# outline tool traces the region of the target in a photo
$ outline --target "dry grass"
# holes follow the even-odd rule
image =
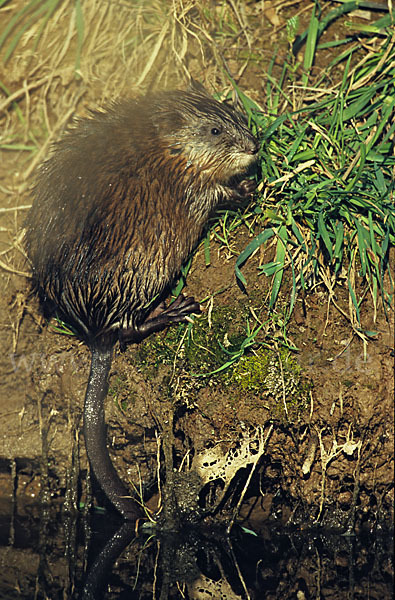
[[[18,233],[30,204],[28,190],[34,170],[47,154],[50,145],[75,115],[82,115],[87,109],[102,105],[120,96],[136,95],[154,88],[183,87],[192,75],[211,89],[232,88],[225,72],[229,69],[238,82],[250,59],[234,61],[239,48],[252,47],[252,32],[242,0],[236,0],[216,6],[211,1],[181,0],[121,0],[113,2],[90,0],[73,2],[18,0],[0,7],[0,204],[2,208],[0,234],[0,266],[3,271],[26,274],[22,266],[24,258]]]
[[[82,4],[69,2],[47,4],[54,5],[52,14],[36,10],[38,2],[21,2],[0,8],[0,22],[7,24],[0,31],[0,83],[3,93],[0,97],[0,116],[2,132],[0,147],[7,150],[15,149],[30,152],[31,156],[23,166],[18,182],[18,191],[23,191],[25,182],[45,155],[50,143],[75,113],[81,114],[86,106],[101,105],[121,95],[133,95],[155,88],[184,85],[191,75],[210,86],[220,81],[223,89],[226,77],[220,66],[224,64],[226,49],[233,32],[233,42],[241,37],[244,45],[251,46],[251,38],[242,2],[231,2],[218,9],[210,2],[197,2],[193,0],[153,1],[135,1],[105,2],[98,0],[88,0]],[[238,77],[245,68],[245,63],[233,75]],[[220,33],[214,40],[212,32]],[[18,8],[24,12],[18,15]]]

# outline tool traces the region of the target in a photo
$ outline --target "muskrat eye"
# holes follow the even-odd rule
[[[211,130],[211,134],[215,136],[219,135],[221,133],[221,129],[217,128],[218,127],[213,127]]]

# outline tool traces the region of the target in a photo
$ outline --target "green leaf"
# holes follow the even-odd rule
[[[274,229],[267,229],[261,233],[251,242],[248,245],[245,249],[239,256],[236,262],[235,266],[235,270],[236,276],[243,285],[244,287],[248,286],[246,280],[241,272],[240,268],[253,253],[258,248],[274,235]]]
[[[320,236],[323,241],[326,248],[330,257],[331,260],[333,256],[333,249],[331,241],[327,230],[324,221],[322,212],[320,212],[318,218],[318,231]]]
[[[285,226],[281,226],[277,233],[278,239],[277,243],[276,256],[276,262],[280,265],[278,269],[273,278],[271,295],[269,304],[270,308],[273,308],[276,302],[281,285],[284,270],[284,266],[286,253],[286,249],[288,238],[287,230]]]
[[[210,255],[210,233],[209,231],[204,239],[204,251],[205,263],[206,267],[210,266],[211,262]]]

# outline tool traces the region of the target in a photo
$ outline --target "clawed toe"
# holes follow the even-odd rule
[[[183,316],[185,316],[194,313],[200,313],[201,311],[200,304],[195,301],[194,297],[184,297],[181,293],[174,302],[170,304],[168,308],[164,310],[162,314],[167,314],[165,315],[177,317],[178,314],[181,320]]]
[[[256,180],[246,179],[238,183],[237,187],[236,185],[236,190],[238,194],[241,198],[245,198],[251,195],[256,191],[257,185]]]
[[[155,310],[151,312],[144,322],[131,328],[125,329],[119,331],[119,338],[121,349],[125,348],[126,343],[138,343],[154,332],[158,332],[163,330],[169,325],[186,321],[190,321],[190,315],[194,313],[197,314],[201,312],[200,304],[192,297],[185,298],[181,293],[176,300],[168,307],[164,308],[164,304],[159,305]]]

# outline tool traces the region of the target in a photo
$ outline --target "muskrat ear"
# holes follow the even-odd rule
[[[190,82],[187,89],[188,92],[195,92],[199,93],[208,97],[212,97],[210,95],[202,84],[198,81],[191,77]]]
[[[172,111],[166,106],[158,106],[151,116],[151,121],[156,131],[159,136],[172,134],[176,131],[183,127],[186,123],[186,119],[180,112]]]

